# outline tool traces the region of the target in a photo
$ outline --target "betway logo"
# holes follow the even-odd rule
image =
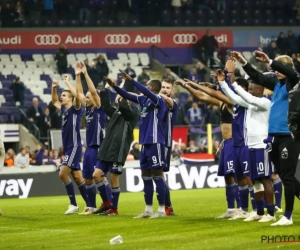
[[[217,175],[218,165],[195,167],[197,166],[188,167],[185,165],[181,165],[178,167],[171,167],[169,172],[166,174],[167,182],[171,190],[188,189],[210,187],[210,188],[225,187],[224,177],[218,177]],[[126,181],[127,191],[132,192],[138,192],[143,190],[143,182],[141,176],[141,169],[127,168],[126,171]]]
[[[31,188],[33,181],[32,177],[31,179],[27,179],[26,184],[23,179],[19,179],[15,180],[16,179],[5,180],[1,180],[0,183],[0,197],[4,195],[4,194],[8,196],[18,196],[18,198],[27,198]]]
[[[270,38],[271,37],[266,38],[262,36],[260,36],[260,43],[267,44],[271,43],[274,39]]]
[[[16,36],[8,38],[0,37],[0,44],[5,45],[12,45],[21,44],[21,36],[16,35]]]

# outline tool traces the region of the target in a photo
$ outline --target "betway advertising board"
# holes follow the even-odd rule
[[[50,196],[65,195],[66,193],[64,186],[59,179],[58,172],[47,172],[49,173],[6,174],[0,175],[0,198],[18,198],[22,199],[30,197],[45,196]],[[172,190],[190,189],[213,188],[224,187],[225,185],[224,178],[217,176],[217,172],[218,166],[212,163],[202,163],[204,164],[197,163],[197,165],[190,165],[180,164],[177,166],[171,166],[170,172],[166,174],[167,183]],[[122,175],[120,176],[121,192],[139,192],[143,190],[143,183],[140,170],[137,166],[136,168],[125,168]],[[75,188],[76,193],[79,194],[79,193],[76,187]]]
[[[205,33],[205,29],[193,30],[186,30],[182,29],[174,30],[128,30],[124,29],[107,31],[97,31],[85,29],[78,31],[62,31],[58,29],[54,31],[39,30],[31,31],[2,31],[0,34],[0,42],[2,45],[2,49],[57,49],[60,43],[62,43],[66,45],[68,49],[94,49],[99,48],[104,49],[115,48],[148,48],[155,45],[161,48],[186,48],[190,47],[198,41]],[[233,46],[233,38],[231,30],[213,30],[212,33],[220,44],[226,42],[230,48]]]

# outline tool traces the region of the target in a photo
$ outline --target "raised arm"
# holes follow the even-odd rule
[[[138,99],[137,96],[129,93],[123,89],[122,89],[115,84],[113,80],[107,77],[104,77],[104,81],[105,79],[109,85],[114,88],[119,95],[128,100],[132,101],[136,103],[138,103]]]
[[[279,80],[276,77],[272,78],[266,76],[252,67],[251,64],[247,63],[247,61],[243,58],[239,52],[234,51],[230,54],[235,58],[242,64],[243,68],[249,77],[257,84],[261,85],[273,91],[275,87]]]
[[[206,102],[219,106],[220,106],[220,101],[216,99],[204,94],[201,92],[197,90],[196,90],[190,86],[186,83],[182,81],[176,81],[175,84],[178,85],[179,85],[187,90],[194,96],[200,100]]]
[[[93,83],[91,79],[88,74],[85,64],[81,62],[80,64],[81,66],[81,70],[84,75],[84,76],[86,80],[89,91],[91,94],[91,95],[97,106],[98,107],[102,106],[101,105],[101,100],[98,94],[94,84]],[[81,88],[82,90],[82,87]]]
[[[232,103],[238,104],[240,106],[247,108],[249,107],[249,104],[242,98],[238,95],[232,91],[232,90],[225,81],[220,81],[219,83],[222,89],[226,96],[230,99]]]
[[[248,92],[246,91],[240,86],[235,83],[232,84],[234,88],[238,95],[239,95],[248,103],[252,105],[260,108],[266,110],[270,109],[271,103],[272,102],[268,99],[263,97],[256,97],[252,95]]]
[[[163,98],[167,104],[170,109],[172,109],[174,104],[173,100],[171,100],[173,99],[163,94],[160,94]]]
[[[131,82],[139,91],[150,99],[157,105],[159,101],[159,99],[158,95],[155,94],[146,87],[140,83],[137,82],[130,77],[125,71],[121,70],[120,71],[125,79],[126,80]]]
[[[52,85],[51,96],[52,94],[52,102],[55,107],[59,109],[61,109],[61,105],[59,101],[59,99],[57,93],[58,82],[57,80],[53,80]]]
[[[210,88],[202,86],[193,82],[189,80],[185,79],[185,80],[189,85],[198,89],[202,91],[208,95],[220,101],[230,105],[234,105],[233,104],[229,99],[229,98],[220,92]]]

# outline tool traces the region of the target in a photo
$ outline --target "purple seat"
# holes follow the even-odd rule
[[[0,89],[0,95],[4,95],[7,99],[8,96],[6,95],[11,95],[12,97],[11,92],[11,90],[6,88],[2,88],[4,89]]]
[[[2,107],[12,107],[13,106],[12,103],[8,102],[4,102],[6,103],[2,103],[1,106]]]
[[[6,80],[6,77],[4,75],[0,74],[0,81]]]
[[[6,102],[12,103],[13,101],[13,95],[11,95],[11,93],[5,95]],[[0,93],[1,93],[1,92],[0,91]]]
[[[28,108],[32,106],[32,101],[25,101],[24,105],[27,109]]]
[[[30,89],[26,88],[25,91],[25,96],[33,95],[32,94],[32,93]]]
[[[41,76],[40,74],[40,80],[48,81],[52,81],[52,80],[49,75],[42,74]]]
[[[7,75],[7,79],[8,81],[12,81],[16,79],[16,75],[15,75],[9,74],[11,75]]]
[[[181,100],[179,101],[183,101],[186,102],[188,98],[189,94],[187,93],[180,93],[179,99]]]
[[[26,101],[31,102],[33,98],[33,95],[31,94],[29,95],[25,95],[25,103]]]
[[[3,88],[9,89],[10,85],[11,87],[12,82],[10,81],[2,81],[2,84]]]
[[[44,90],[44,94],[51,94],[51,88],[45,88]]]
[[[48,105],[44,102],[41,102],[40,105],[43,111],[47,108]]]

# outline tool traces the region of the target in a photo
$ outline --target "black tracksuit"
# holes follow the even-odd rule
[[[104,111],[110,119],[106,132],[105,137],[101,145],[97,158],[98,160],[119,163],[124,165],[128,155],[133,138],[133,131],[139,119],[139,112],[138,108],[134,106],[130,107],[125,99],[119,102],[119,107],[118,109],[111,106],[109,98],[109,93],[105,90],[100,92],[101,106]]]

